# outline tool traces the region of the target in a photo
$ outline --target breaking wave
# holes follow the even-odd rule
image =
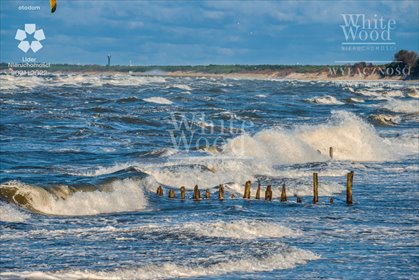
[[[249,135],[244,135],[233,139],[226,145],[224,153],[227,155],[257,159],[273,164],[291,164],[324,161],[328,159],[328,153],[329,147],[334,147],[334,158],[340,160],[363,161],[380,161],[396,159],[401,155],[412,154],[416,151],[409,145],[406,146],[400,143],[394,143],[387,139],[380,137],[373,127],[352,113],[341,111],[334,111],[329,121],[324,124],[313,126],[299,126],[291,130],[279,129],[268,129],[260,132],[253,136]]]
[[[389,99],[395,97],[403,97],[404,95],[402,91],[400,90],[386,90],[383,88],[368,88],[370,89],[356,91],[355,94],[357,94],[368,97],[373,97],[377,99]]]
[[[148,98],[144,98],[143,100],[150,103],[153,103],[167,105],[173,104],[173,102],[163,97],[150,97]]]
[[[385,109],[398,113],[409,113],[418,114],[419,112],[419,101],[417,100],[411,100],[407,101],[403,100],[391,100],[386,103],[383,107]]]
[[[316,97],[306,100],[308,101],[315,104],[323,104],[336,105],[340,105],[345,103],[338,101],[335,97],[327,95],[326,96]]]
[[[187,91],[192,91],[192,89],[189,85],[183,84],[174,84],[167,87],[168,88],[174,88],[181,89]]]
[[[407,94],[410,97],[415,98],[419,98],[419,88],[412,87]]]
[[[390,115],[379,114],[377,115],[373,115],[368,118],[374,123],[374,124],[388,126],[394,126],[399,124],[401,119],[399,118],[401,117]]]
[[[48,77],[36,76],[22,76],[22,77],[10,75],[0,75],[0,89],[5,90],[11,90],[21,88],[52,87],[67,86],[99,87],[107,85],[118,86],[134,86],[165,83],[166,79],[160,76],[143,76],[139,75],[135,76],[126,74],[112,74],[110,75],[97,73],[99,74],[52,74]]]
[[[76,215],[93,215],[102,213],[106,213],[132,211],[143,209],[148,205],[142,189],[139,186],[139,181],[131,179],[124,179],[122,180],[116,180],[108,184],[103,185],[98,188],[90,186],[76,188],[63,185],[59,186],[44,188],[15,181],[10,181],[0,185],[0,196],[10,202],[34,212],[52,215]]]
[[[363,99],[359,98],[351,97],[353,98],[349,98],[348,101],[352,103],[364,103],[365,101]]]

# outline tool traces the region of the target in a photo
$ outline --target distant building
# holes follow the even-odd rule
[[[109,67],[111,64],[111,56],[109,53],[107,56],[107,65],[105,65]]]

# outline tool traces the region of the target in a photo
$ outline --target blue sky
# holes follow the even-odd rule
[[[39,61],[58,63],[106,64],[106,54],[112,54],[112,64],[155,65],[239,64],[332,64],[338,61],[387,61],[392,59],[396,49],[419,50],[419,1],[219,1],[143,1],[57,0],[57,11],[52,15],[49,10],[49,0],[35,1],[28,0],[24,1],[1,0],[1,19],[0,62],[19,62],[23,56],[34,57]],[[385,20],[394,19],[396,23],[391,33],[391,45],[382,46],[381,50],[342,50],[342,43],[345,39],[341,25],[344,25],[342,14],[365,14],[367,18],[381,17]],[[42,41],[43,48],[34,54],[30,51],[26,54],[17,48],[18,42],[14,37],[18,28],[23,29],[25,23],[34,23],[45,32],[46,40]],[[40,6],[40,11],[22,11],[17,8],[22,5]]]

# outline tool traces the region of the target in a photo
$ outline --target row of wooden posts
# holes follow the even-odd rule
[[[347,174],[347,190],[346,201],[348,205],[352,205],[352,192],[353,180],[354,172],[352,171]],[[318,191],[319,187],[318,180],[318,173],[313,173],[313,202],[314,204],[318,203]],[[246,199],[250,199],[251,191],[251,181],[247,181],[245,184],[245,188],[243,198]],[[271,185],[267,185],[265,192],[265,200],[270,201],[272,200],[272,189]],[[194,188],[194,192],[193,199],[197,201],[201,200],[201,193],[197,184]],[[280,202],[287,202],[287,197],[285,184],[283,184],[281,192]],[[223,201],[224,197],[224,185],[219,185],[218,199]],[[261,186],[259,181],[255,197],[257,199],[261,199]],[[180,189],[181,200],[184,200],[186,196],[186,189],[183,185]],[[174,189],[169,189],[168,197],[172,199],[176,197]],[[157,189],[157,196],[164,196],[163,189],[160,185]],[[205,199],[210,199],[211,195],[209,189],[205,189]],[[297,203],[302,203],[302,200],[300,196],[297,196]],[[333,204],[333,197],[330,198],[330,203]],[[235,198],[234,194],[231,194],[230,198]]]

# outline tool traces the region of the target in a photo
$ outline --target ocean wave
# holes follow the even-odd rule
[[[379,115],[371,115],[369,118],[374,124],[388,126],[394,126],[399,124],[401,119],[397,116],[387,115],[381,114],[377,114]]]
[[[302,182],[298,180],[287,182],[287,190],[290,194],[305,195],[310,195],[311,177],[312,169],[304,167],[308,164],[331,161],[328,154],[331,146],[334,150],[334,161],[354,161],[359,162],[395,160],[417,153],[417,148],[414,141],[409,138],[398,137],[390,138],[381,137],[370,123],[366,122],[352,113],[341,111],[333,112],[330,119],[323,124],[315,125],[302,125],[289,129],[275,128],[265,129],[254,135],[243,135],[230,139],[224,146],[206,150],[207,154],[203,156],[192,156],[188,153],[179,151],[173,155],[169,155],[164,163],[152,163],[137,162],[121,163],[108,167],[101,167],[82,174],[86,176],[94,176],[111,173],[132,166],[147,173],[157,182],[154,186],[150,184],[150,190],[155,191],[156,184],[177,187],[184,186],[189,190],[197,184],[202,188],[219,186],[223,182],[226,186],[226,191],[241,193],[243,188],[243,183],[248,180],[255,181],[261,176],[301,179],[301,172],[307,175],[307,181]],[[344,187],[324,181],[323,196],[341,192]],[[300,164],[304,171],[298,172],[285,171],[283,166],[288,164]],[[344,176],[348,168],[347,164],[337,169],[332,172]],[[274,191],[274,196],[279,192]]]
[[[110,183],[103,185],[99,189],[94,187],[76,188],[63,185],[54,187],[44,188],[15,181],[10,181],[0,185],[0,196],[8,201],[32,211],[44,214],[68,216],[76,215],[94,215],[102,213],[108,213],[129,211],[133,211],[143,209],[147,206],[147,201],[141,188],[138,181],[131,179],[125,179],[121,180],[116,180]]]
[[[167,105],[173,104],[173,102],[163,97],[151,97],[147,98],[145,98],[142,100],[150,103],[153,103]]]
[[[413,87],[412,87],[407,94],[407,96],[414,98],[419,98],[419,88]]]
[[[403,97],[404,95],[402,91],[400,90],[386,90],[382,88],[371,88],[373,89],[361,90],[356,91],[356,94],[359,94],[363,96],[370,97],[374,97],[377,99],[387,99],[395,97]]]
[[[334,111],[329,121],[324,124],[313,126],[301,126],[297,127],[292,130],[276,129],[268,129],[260,132],[253,136],[249,135],[240,136],[231,140],[226,146],[224,150],[226,155],[241,157],[248,157],[256,159],[263,160],[272,164],[289,164],[325,161],[327,158],[329,147],[333,147],[335,152],[334,158],[338,160],[367,161],[379,161],[395,159],[401,154],[412,152],[407,150],[402,147],[393,146],[393,152],[388,150],[392,145],[386,140],[380,137],[373,127],[355,115],[351,113],[343,111]]]
[[[389,100],[383,107],[383,108],[393,112],[400,113],[412,113],[416,114],[419,113],[419,101],[417,100],[407,100],[409,101],[403,100]]]
[[[250,273],[255,272],[270,271],[282,269],[289,269],[320,258],[319,256],[310,251],[292,247],[284,247],[275,252],[263,256],[247,257],[235,260],[218,260],[216,263],[205,266],[201,265],[191,265],[169,262],[158,264],[152,264],[130,269],[118,269],[110,271],[74,270],[66,270],[54,272],[31,271],[17,272],[4,272],[0,273],[1,279],[63,279],[61,278],[70,279],[155,279],[203,277],[208,276],[220,276],[228,273],[239,272],[243,272]]]
[[[338,101],[335,97],[327,95],[326,96],[316,97],[309,99],[306,100],[308,101],[315,104],[323,104],[336,105],[340,105],[345,103]]]
[[[181,89],[187,91],[192,91],[192,89],[189,85],[183,84],[174,84],[167,87],[168,88],[174,88]]]
[[[352,97],[353,98],[349,98],[348,101],[352,103],[362,103],[366,102],[364,100],[360,98],[356,98]]]
[[[81,169],[69,172],[68,173],[68,174],[80,176],[93,177],[114,173],[123,170],[130,168],[135,168],[135,163],[128,162],[126,163],[119,163],[112,166],[98,166],[92,169],[91,168],[87,169]]]

